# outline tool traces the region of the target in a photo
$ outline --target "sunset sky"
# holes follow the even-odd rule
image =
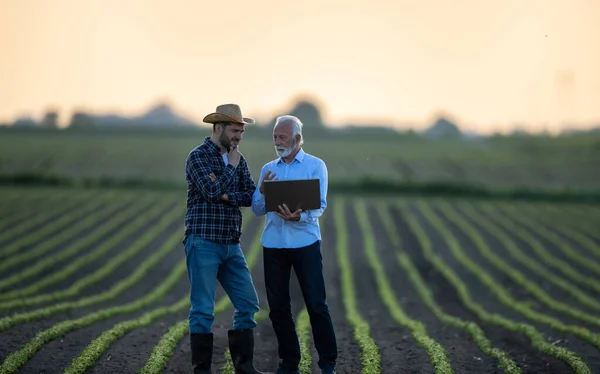
[[[17,116],[41,117],[47,108],[58,108],[62,122],[67,122],[74,109],[139,115],[159,100],[167,99],[177,111],[199,122],[220,103],[238,102],[246,115],[263,121],[288,110],[295,96],[309,94],[322,102],[325,121],[331,124],[375,122],[392,126],[411,124],[417,129],[429,124],[440,113],[448,114],[464,128],[487,133],[494,131],[506,132],[518,124],[530,130],[546,129],[553,131],[565,128],[565,121],[581,127],[600,124],[600,0],[376,0],[218,1],[212,0],[0,0],[0,122],[12,122]]]

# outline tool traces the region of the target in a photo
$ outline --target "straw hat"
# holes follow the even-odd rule
[[[225,104],[217,106],[217,107],[215,112],[207,115],[204,117],[203,121],[207,123],[226,122],[232,122],[240,124],[254,124],[256,121],[250,118],[243,117],[240,107],[236,104]]]

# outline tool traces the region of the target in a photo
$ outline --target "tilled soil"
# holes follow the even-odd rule
[[[398,261],[398,250],[407,254],[441,310],[451,316],[476,323],[484,332],[494,348],[502,350],[526,373],[569,373],[574,371],[566,361],[539,351],[526,336],[481,319],[461,301],[457,289],[427,259],[417,238],[406,222],[407,214],[412,215],[422,227],[435,251],[466,285],[472,298],[488,313],[500,315],[512,321],[531,325],[543,334],[547,341],[577,354],[593,372],[600,372],[600,350],[591,343],[571,334],[562,333],[545,323],[527,318],[509,305],[504,304],[472,273],[457,260],[444,238],[412,203],[403,211],[390,203],[389,207],[394,227],[403,242],[401,248],[394,247],[381,220],[367,200],[367,210],[376,252],[396,301],[408,318],[421,323],[429,336],[442,346],[455,373],[502,373],[498,360],[484,352],[467,331],[446,323],[424,302],[413,283]],[[350,199],[344,210],[351,268],[354,278],[356,304],[361,317],[370,325],[369,334],[377,346],[381,364],[381,373],[435,373],[428,351],[417,343],[409,326],[401,325],[380,295],[376,276],[365,252],[364,237],[350,204]],[[15,371],[23,373],[62,373],[90,342],[118,323],[141,317],[147,312],[189,297],[189,282],[184,272],[173,288],[157,301],[138,310],[100,319],[92,324],[78,327],[63,335],[45,342]],[[26,322],[3,330],[0,319],[0,363],[40,333],[62,322],[88,316],[92,313],[136,301],[152,292],[184,258],[183,244],[178,243],[149,273],[133,286],[113,299]],[[363,352],[355,337],[356,331],[348,318],[343,298],[337,247],[335,205],[340,203],[331,198],[327,211],[321,219],[323,268],[329,308],[334,325],[338,348],[338,373],[361,373],[363,369]],[[88,372],[99,373],[136,373],[144,366],[161,337],[176,323],[188,319],[187,307],[156,319],[146,326],[129,332],[112,343]],[[472,240],[434,208],[435,215],[449,228],[468,258],[474,261],[516,300],[531,303],[535,311],[558,319],[566,324],[584,327],[593,333],[600,332],[599,326],[582,321],[546,307],[526,290],[483,257]],[[130,274],[172,235],[181,230],[181,219],[171,225],[139,253],[119,266],[109,277],[87,287],[79,294],[60,301],[74,301],[104,292]],[[471,224],[494,252],[545,290],[550,296],[584,312],[598,316],[598,312],[577,302],[569,294],[530,272],[511,257],[501,243],[471,219]],[[255,367],[262,371],[275,372],[278,364],[277,341],[267,314],[261,315],[255,333]],[[232,307],[216,315],[213,327],[215,338],[213,369],[216,374],[226,364],[227,330],[232,327]],[[41,294],[61,290],[98,268],[140,238],[144,230],[134,233],[99,260],[74,274],[70,278],[45,288]],[[177,344],[163,369],[163,373],[191,373],[190,339],[187,334]],[[251,270],[262,310],[268,310],[264,280],[261,252]],[[247,256],[256,235],[260,235],[264,225],[256,219],[252,219],[242,238],[242,247]],[[305,305],[294,272],[291,274],[292,314],[297,315]],[[556,245],[528,230],[555,256],[575,267]],[[34,311],[54,304],[48,303],[15,310],[0,310],[0,318],[7,318],[17,312]],[[545,267],[544,261],[536,257],[526,243],[510,232],[505,232],[525,252]],[[318,357],[310,331],[311,372],[319,373]],[[591,297],[599,297],[598,293],[573,283]],[[574,241],[566,240],[579,252],[585,253]],[[219,285],[216,298],[227,297]],[[28,280],[25,285],[35,284],[36,278]],[[60,267],[54,267],[48,271],[60,271]],[[582,274],[593,275],[587,268]],[[149,221],[149,229],[156,220]],[[49,251],[48,256],[60,249]],[[11,275],[19,269],[11,269]]]

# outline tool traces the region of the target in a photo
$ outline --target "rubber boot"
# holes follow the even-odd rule
[[[244,330],[228,330],[229,348],[235,370],[235,374],[274,374],[271,372],[263,372],[256,370],[253,364],[254,344],[254,337],[252,329],[246,329]]]
[[[213,339],[213,334],[211,333],[204,334],[190,333],[190,340],[192,360],[193,374],[213,374],[212,369]]]

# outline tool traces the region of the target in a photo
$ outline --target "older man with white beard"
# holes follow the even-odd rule
[[[263,166],[259,180],[260,187],[253,194],[251,209],[256,216],[266,215],[266,220],[261,239],[263,250],[264,272],[268,302],[270,309],[269,316],[278,340],[280,364],[276,374],[299,374],[298,368],[301,356],[299,343],[291,310],[290,280],[292,266],[296,274],[310,318],[315,345],[319,358],[318,364],[324,374],[334,374],[337,357],[337,347],[336,338],[326,299],[321,252],[321,237],[319,219],[327,206],[326,198],[328,182],[328,175],[325,163],[320,159],[303,151],[302,123],[297,117],[286,115],[277,118],[273,131],[273,138],[276,152],[279,157]],[[269,180],[314,179],[319,178],[321,201],[320,209],[304,211],[298,210],[291,212],[286,205],[281,207],[278,212],[266,212],[263,182]]]

